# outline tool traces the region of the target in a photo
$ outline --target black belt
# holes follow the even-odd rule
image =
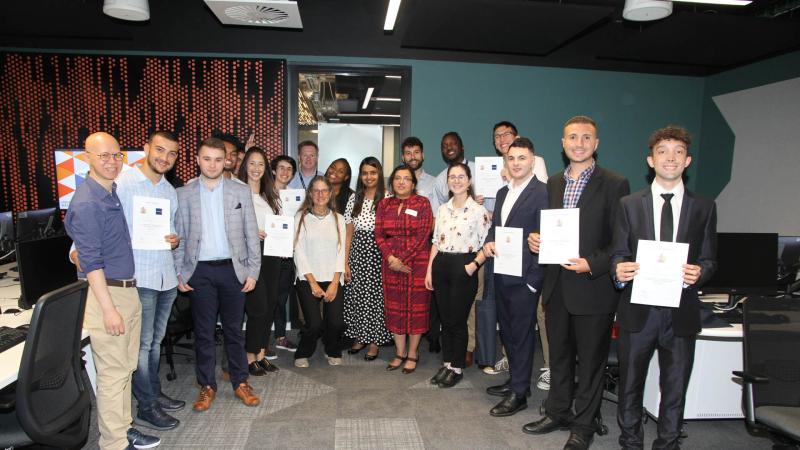
[[[115,287],[130,288],[136,288],[136,279],[124,280],[110,279],[106,279],[107,286]]]
[[[202,263],[207,264],[213,266],[220,266],[231,265],[233,260],[229,258],[227,259],[210,260],[204,261],[199,261],[199,263]]]

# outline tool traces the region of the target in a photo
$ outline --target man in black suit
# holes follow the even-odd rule
[[[661,400],[659,406],[658,435],[652,449],[678,449],[687,387],[693,363],[696,335],[701,329],[698,294],[698,288],[711,277],[716,268],[716,209],[714,201],[696,195],[685,188],[681,176],[691,162],[689,133],[683,128],[670,126],[654,132],[649,141],[650,154],[646,157],[648,164],[656,173],[652,185],[621,200],[615,224],[611,268],[616,285],[623,290],[617,313],[619,328],[619,354],[621,378],[618,417],[621,433],[619,443],[625,449],[642,449],[644,436],[642,424],[643,392],[649,364],[654,351],[658,350]],[[687,263],[683,265],[683,289],[678,308],[652,306],[631,303],[632,285],[639,269],[636,258],[639,239],[689,243]]]
[[[522,260],[521,277],[494,273],[495,292],[501,339],[509,360],[510,378],[506,385],[489,387],[486,391],[493,395],[502,391],[506,397],[489,412],[493,416],[509,416],[527,407],[526,396],[530,389],[535,341],[536,310],[544,276],[543,268],[538,264],[538,256],[530,252],[524,238],[521,247]],[[547,194],[545,185],[532,174],[535,152],[532,142],[526,138],[517,138],[511,145],[505,157],[506,164],[511,180],[509,184],[498,191],[496,205],[493,212],[492,225],[488,233],[483,249],[486,256],[496,257],[495,244],[496,227],[521,228],[523,237],[538,229],[540,221],[540,211],[547,207]]]
[[[551,387],[546,403],[546,416],[523,427],[523,431],[530,434],[544,434],[559,429],[571,429],[571,434],[564,448],[568,450],[585,449],[590,445],[597,425],[594,419],[598,416],[602,395],[602,381],[609,350],[610,332],[619,297],[609,276],[609,263],[615,215],[621,197],[630,193],[628,180],[596,164],[595,155],[599,142],[596,123],[587,116],[576,116],[565,122],[561,146],[570,163],[564,171],[549,178],[547,185],[550,209],[579,208],[579,257],[568,260],[572,264],[546,265],[543,297],[550,350]],[[538,253],[541,240],[537,232],[527,236],[531,252]],[[576,371],[578,376],[578,387],[573,387]]]

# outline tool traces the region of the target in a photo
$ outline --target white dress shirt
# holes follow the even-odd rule
[[[501,223],[503,227],[505,225],[509,214],[518,198],[534,177],[533,172],[527,179],[515,187],[513,181],[508,184],[508,192],[505,198],[501,211]]]
[[[660,195],[666,193],[675,194],[671,200],[673,220],[673,231],[672,242],[676,242],[677,233],[679,226],[679,221],[683,198],[685,190],[682,180],[670,191],[666,190],[654,180],[651,186],[651,190],[653,198],[653,212],[654,222],[655,240],[660,242],[661,238],[660,233],[661,213],[665,200]]]

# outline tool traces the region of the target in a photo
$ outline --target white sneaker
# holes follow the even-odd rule
[[[491,375],[496,375],[505,372],[509,370],[508,360],[505,356],[493,366],[494,367],[490,366],[483,368],[484,373]]]
[[[550,389],[550,385],[551,373],[549,368],[542,368],[541,371],[542,372],[539,377],[536,385],[538,389],[547,391]]]
[[[294,363],[295,367],[302,368],[307,368],[309,367],[309,363],[308,358],[298,358],[294,360]]]
[[[334,357],[326,356],[329,365],[333,366],[337,366],[342,365],[343,361],[341,357]]]

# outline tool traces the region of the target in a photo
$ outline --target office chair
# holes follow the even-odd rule
[[[193,353],[187,353],[176,351],[176,347],[192,351],[194,347],[191,343],[181,343],[181,338],[188,338],[191,334],[193,330],[193,322],[189,300],[184,294],[179,293],[173,305],[164,338],[162,341],[162,355],[164,356],[169,367],[169,371],[166,376],[167,380],[172,381],[176,379],[177,375],[175,369],[174,356],[183,356],[190,362],[194,356]]]
[[[800,441],[800,349],[800,302],[790,297],[778,298],[750,297],[744,304],[743,328],[744,332],[743,359],[744,370],[732,372],[743,379],[743,398],[747,429],[752,435],[772,438],[774,448],[795,448]]]
[[[59,448],[70,448],[79,446],[87,439],[90,415],[90,397],[81,375],[80,349],[83,319],[88,289],[88,283],[79,281],[43,295],[36,304],[25,344],[21,361],[11,410],[0,414],[0,447],[9,448],[36,443]]]

